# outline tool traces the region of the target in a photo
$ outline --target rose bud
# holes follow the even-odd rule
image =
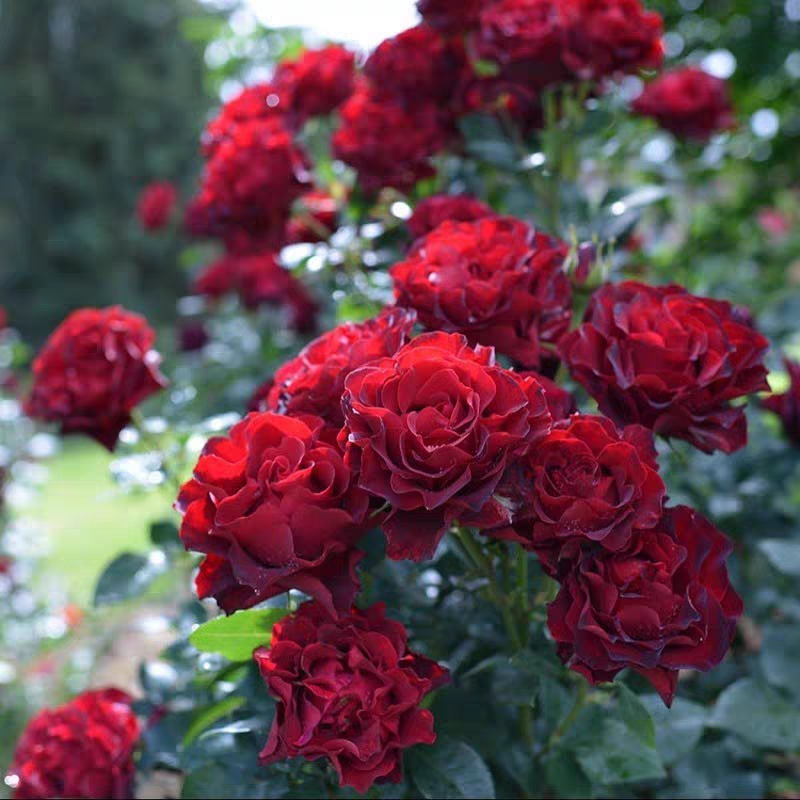
[[[137,204],[137,216],[140,224],[145,230],[154,231],[164,228],[169,222],[174,212],[178,197],[177,191],[171,182],[165,181],[158,181],[150,184],[142,191]]]
[[[152,349],[156,336],[143,317],[116,306],[105,309],[83,309],[72,313],[51,335],[33,364],[33,387],[25,405],[25,412],[29,417],[60,424],[62,435],[81,433],[92,437],[112,452],[115,448],[120,431],[130,423],[132,410],[148,397],[166,386],[167,382],[158,369],[161,357]]]
[[[332,621],[317,603],[304,603],[295,614],[273,626],[271,646],[258,649],[253,655],[271,695],[277,700],[277,711],[267,742],[259,758],[263,765],[298,757],[311,761],[327,758],[338,775],[340,784],[365,794],[375,783],[399,783],[402,779],[402,751],[417,744],[433,744],[436,738],[431,712],[419,706],[427,695],[450,678],[446,669],[409,649],[404,625],[386,618],[383,603],[362,611],[356,608]]]

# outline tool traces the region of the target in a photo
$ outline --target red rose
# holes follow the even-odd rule
[[[337,620],[330,620],[318,604],[305,602],[296,613],[273,627],[271,646],[258,649],[253,655],[269,690],[277,702],[277,711],[267,743],[259,757],[263,765],[301,756],[309,761],[327,758],[339,777],[340,787],[349,786],[364,794],[376,783],[399,783],[402,779],[402,752],[410,746],[435,743],[432,712],[419,707],[425,696],[450,678],[446,669],[409,649],[404,625],[386,618],[383,603],[362,611],[355,608]]]
[[[785,393],[771,396],[763,400],[763,406],[780,417],[783,424],[784,431],[791,442],[796,446],[800,446],[800,363],[795,362],[785,359],[785,365],[791,381],[789,389]]]
[[[502,78],[539,90],[551,84],[567,80],[571,75],[563,62],[562,54],[564,42],[564,22],[559,3],[554,0],[501,0],[490,4],[481,12],[479,28],[472,37],[472,46],[479,58],[498,64]]]
[[[283,365],[275,374],[272,387],[262,403],[261,409],[292,415],[313,414],[322,417],[328,425],[338,428],[344,423],[342,404],[345,380],[352,371],[372,361],[394,355],[408,340],[416,320],[415,313],[389,307],[377,317],[360,324],[345,323],[308,344],[296,358]]]
[[[270,117],[237,123],[231,128],[227,137],[220,141],[206,166],[200,192],[188,211],[188,221],[191,232],[197,235],[228,237],[242,231],[249,236],[268,242],[283,244],[286,226],[292,203],[308,189],[311,183],[307,160],[302,150],[295,144],[291,133],[280,119]]]
[[[161,229],[167,225],[175,209],[178,197],[176,188],[168,181],[151,182],[142,192],[137,203],[137,216],[142,227],[147,230],[152,231]]]
[[[244,89],[236,97],[224,104],[218,115],[207,126],[202,137],[202,152],[207,157],[212,156],[220,143],[231,135],[238,123],[272,117],[283,121],[288,111],[287,103],[279,96],[277,88],[271,83],[262,83]]]
[[[466,54],[461,41],[444,39],[433,27],[421,24],[384,41],[375,49],[365,64],[365,72],[375,85],[413,105],[426,101],[445,102],[451,97],[466,68]]]
[[[446,221],[463,222],[469,222],[484,218],[497,216],[493,209],[476,198],[466,195],[455,196],[449,195],[435,195],[420,201],[416,206],[412,215],[408,220],[407,225],[414,239],[420,239],[433,231]]]
[[[514,467],[514,477],[521,500],[521,507],[514,520],[514,530],[523,544],[538,553],[549,573],[555,576],[562,562],[576,558],[584,544],[595,543],[610,551],[618,551],[629,546],[633,535],[644,529],[655,527],[661,518],[665,487],[659,475],[652,433],[641,426],[629,426],[619,432],[613,422],[603,417],[577,415],[555,424],[552,431]]]
[[[417,10],[427,23],[449,34],[463,33],[477,24],[481,8],[487,0],[417,0]]]
[[[578,411],[575,398],[570,392],[557,384],[552,380],[542,375],[535,373],[521,372],[520,375],[533,377],[540,385],[544,392],[545,400],[551,415],[554,421],[564,420]]]
[[[116,306],[105,309],[84,309],[71,313],[51,335],[33,364],[33,387],[25,405],[25,413],[31,417],[60,424],[62,434],[82,433],[95,439],[113,452],[120,431],[131,422],[131,411],[144,400],[168,384],[159,371],[160,356],[152,349],[156,336],[143,317]]]
[[[627,549],[619,553],[587,549],[563,581],[559,594],[548,608],[548,625],[564,663],[594,684],[610,681],[622,670],[628,667],[650,681],[668,706],[672,703],[680,669],[710,670],[723,660],[734,634],[736,621],[743,611],[742,601],[730,584],[725,561],[731,549],[730,541],[702,516],[685,506],[667,510],[657,528],[639,531]]]
[[[462,335],[435,333],[418,336],[391,358],[378,360],[353,372],[346,378],[343,402],[345,425],[339,439],[346,444],[347,461],[359,475],[359,486],[393,506],[383,526],[388,540],[387,553],[391,559],[430,559],[448,526],[455,520],[477,527],[497,527],[508,521],[508,512],[493,496],[507,464],[548,432],[551,420],[540,385],[531,378],[524,378],[496,365],[492,348],[470,348]]]
[[[505,122],[510,116],[524,132],[542,128],[544,120],[540,94],[537,90],[519,82],[500,77],[477,78],[465,84],[459,102],[459,111],[464,114],[475,113],[491,113]]]
[[[274,77],[274,83],[281,98],[285,98],[291,113],[301,123],[312,117],[328,115],[340,106],[353,93],[355,76],[355,55],[340,45],[332,45],[318,50],[307,50],[296,59],[279,64]]]
[[[632,281],[602,287],[592,295],[582,326],[562,339],[559,350],[574,376],[597,401],[602,412],[621,425],[639,423],[665,437],[685,439],[704,452],[735,452],[747,443],[747,426],[743,408],[731,405],[730,401],[768,389],[763,356],[769,345],[765,338],[742,322],[729,303],[693,296],[680,286],[652,287]]]
[[[366,84],[362,84],[340,110],[342,124],[332,139],[334,156],[357,170],[359,184],[365,192],[374,193],[385,187],[392,187],[402,191],[410,190],[420,179],[430,177],[436,173],[429,159],[444,147],[451,133],[447,119],[434,103],[419,103],[412,109],[406,108],[392,96],[369,88]]]
[[[41,711],[28,724],[17,745],[7,781],[10,786],[15,787],[14,797],[20,800],[51,798],[110,798],[124,800],[134,797],[135,767],[133,757],[140,735],[139,723],[130,706],[132,697],[114,688],[83,693],[68,703],[55,709]]]
[[[235,290],[239,295],[241,304],[252,311],[265,304],[284,307],[290,310],[292,326],[297,330],[304,331],[314,330],[318,307],[303,284],[288,271],[282,267],[272,252],[247,255],[227,254],[204,269],[195,279],[192,285],[192,293],[202,295],[216,301]]]
[[[187,549],[207,554],[196,581],[199,597],[213,596],[227,613],[246,608],[294,588],[316,597],[329,611],[350,606],[357,587],[354,568],[361,555],[352,549],[361,534],[369,497],[356,487],[337,447],[325,438],[322,420],[313,417],[295,418],[265,413],[251,414],[233,428],[227,437],[212,438],[206,445],[195,468],[193,478],[182,487],[176,506],[183,515],[180,537]]]
[[[646,11],[639,0],[563,0],[565,24],[567,28],[563,58],[568,67],[582,80],[596,80],[613,75],[636,72],[640,69],[656,69],[661,66],[664,51],[661,39],[663,32],[663,21],[659,13]]]
[[[339,227],[339,204],[336,199],[324,191],[314,190],[302,196],[296,206],[296,215],[290,220],[287,230],[287,244],[326,242]]]
[[[568,248],[543,234],[535,234],[525,223],[510,217],[496,217],[464,223],[446,222],[417,244],[407,259],[391,269],[398,305],[414,308],[428,329],[463,333],[471,343],[491,346],[527,368],[538,368],[543,357],[541,343],[555,344],[570,329],[572,296],[569,282],[562,268]]]
[[[735,121],[733,109],[726,82],[697,68],[683,67],[663,74],[647,85],[642,93],[633,103],[632,108],[636,113],[655,119],[660,126],[679,137],[706,141],[716,132],[731,128]]]

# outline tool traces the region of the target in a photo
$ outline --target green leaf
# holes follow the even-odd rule
[[[619,702],[619,712],[622,720],[633,734],[640,737],[648,747],[655,748],[656,744],[656,737],[655,726],[648,709],[642,702],[639,697],[623,684],[619,682],[617,686]]]
[[[251,659],[254,650],[258,647],[268,644],[273,626],[289,613],[286,609],[268,609],[241,611],[229,617],[218,617],[198,627],[189,638],[190,643],[197,649],[204,652],[219,653],[231,661],[246,661]]]
[[[800,750],[800,710],[768,687],[753,679],[747,678],[738,681],[726,689],[720,696],[709,720],[709,725],[736,734],[746,742],[758,748],[785,752]]]
[[[666,772],[655,748],[649,745],[620,718],[614,715],[614,709],[593,705],[584,709],[560,745],[564,750],[572,750],[578,763],[583,771],[592,782],[608,786],[626,783],[664,778]]]
[[[639,698],[650,714],[655,726],[656,747],[664,764],[670,766],[691,753],[702,737],[707,714],[706,710],[703,706],[678,697],[669,710],[658,695],[651,694]]]
[[[760,542],[758,546],[774,568],[783,574],[793,577],[800,577],[800,542],[777,539],[768,539]]]
[[[117,557],[105,568],[97,583],[94,596],[94,606],[102,606],[116,604],[139,596],[145,592],[156,578],[166,572],[169,563],[163,553],[157,551],[149,556],[140,554],[124,553]]]
[[[784,625],[770,624],[764,628],[764,636],[760,654],[760,661],[764,676],[770,685],[783,689],[800,698],[800,691],[797,680],[797,666],[800,661],[800,629],[795,625]]]
[[[162,520],[151,524],[149,534],[151,543],[155,546],[162,549],[183,549],[183,545],[179,536],[178,526],[172,520]]]
[[[246,698],[239,696],[230,696],[219,702],[206,708],[200,709],[193,719],[183,739],[183,746],[185,747],[192,743],[198,736],[215,722],[239,708],[246,703]]]
[[[547,758],[544,764],[545,777],[548,785],[554,789],[559,797],[574,800],[592,797],[592,784],[582,771],[571,753],[557,751]]]
[[[457,740],[440,737],[433,746],[417,746],[408,752],[409,768],[417,787],[424,798],[436,798],[440,800],[459,800],[466,798],[478,800],[495,798],[494,786],[490,771],[479,755],[469,746]]]

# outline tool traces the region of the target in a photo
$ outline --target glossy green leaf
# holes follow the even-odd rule
[[[289,612],[285,609],[262,609],[242,611],[228,617],[219,617],[208,622],[196,629],[189,638],[192,645],[200,651],[218,653],[232,661],[246,661],[252,658],[253,651],[258,647],[269,644],[273,626]]]
[[[420,745],[408,752],[408,763],[414,782],[424,798],[443,800],[464,800],[468,798],[475,800],[490,799],[495,797],[492,777],[488,768],[479,755],[471,747],[460,741],[440,737],[433,746]]]

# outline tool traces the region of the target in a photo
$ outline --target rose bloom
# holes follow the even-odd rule
[[[322,417],[328,425],[338,429],[343,425],[342,398],[346,378],[354,370],[373,361],[393,355],[408,341],[416,320],[415,313],[397,308],[387,308],[375,318],[359,324],[347,322],[324,334],[306,346],[296,358],[283,365],[275,374],[270,390],[264,397],[259,408],[289,415],[312,414]]]
[[[407,222],[409,230],[414,239],[420,239],[433,231],[446,221],[463,222],[469,222],[484,218],[497,216],[491,207],[474,197],[467,195],[434,195],[419,202]]]
[[[659,524],[653,529],[639,531],[626,550],[614,554],[602,549],[588,549],[564,579],[557,597],[548,608],[548,626],[564,663],[594,684],[611,681],[622,669],[629,668],[648,679],[669,707],[673,701],[680,669],[710,670],[721,663],[731,643],[743,604],[727,577],[726,558],[731,550],[731,542],[701,515],[686,506],[667,510]]]
[[[302,196],[295,206],[295,216],[290,220],[287,230],[287,244],[326,242],[339,227],[340,221],[340,206],[338,201],[326,192],[319,190],[314,190]]]
[[[481,13],[479,29],[473,34],[471,41],[472,48],[481,59],[495,63],[500,68],[500,75],[504,78],[538,90],[555,83],[563,82],[571,77],[562,57],[565,33],[563,16],[558,2],[554,0],[501,0],[486,5]]]
[[[164,228],[169,222],[175,209],[178,197],[177,191],[173,184],[167,181],[158,181],[150,183],[142,192],[137,203],[137,216],[141,226],[148,231],[155,231]]]
[[[729,454],[743,447],[747,440],[747,426],[743,408],[731,405],[731,401],[768,389],[763,357],[770,343],[742,320],[729,303],[696,296],[677,285],[654,287],[631,281],[603,286],[593,294],[582,326],[562,339],[558,350],[574,376],[598,402],[601,412],[621,425],[639,423],[665,437],[683,439],[707,454],[719,449]]]
[[[260,83],[244,89],[235,97],[223,105],[218,114],[207,126],[202,137],[202,152],[207,157],[211,157],[220,143],[231,135],[238,123],[272,117],[284,121],[288,112],[288,106],[284,99],[280,97],[278,88],[272,83]]]
[[[132,697],[114,688],[83,693],[64,705],[54,709],[43,710],[30,721],[17,744],[7,783],[15,788],[14,797],[19,800],[51,798],[110,798],[124,800],[134,797],[135,768],[133,755],[140,739],[140,726],[131,708]]]
[[[800,364],[789,360],[785,358],[784,362],[791,381],[789,389],[785,393],[772,395],[762,401],[763,406],[780,417],[783,424],[784,432],[793,445],[800,447]]]
[[[633,73],[641,69],[658,69],[662,64],[664,52],[662,41],[663,21],[659,13],[646,11],[639,0],[562,0],[566,29],[565,47],[563,57],[566,64],[581,80],[596,80],[616,75]]]
[[[383,527],[388,539],[387,554],[391,559],[431,559],[446,529],[456,520],[475,527],[498,528],[508,521],[508,510],[493,497],[507,465],[548,432],[551,422],[542,389],[536,381],[497,366],[492,348],[470,348],[465,337],[457,334],[433,333],[416,337],[393,357],[377,360],[351,373],[346,379],[343,403],[345,425],[339,439],[346,447],[347,462],[358,475],[359,485],[368,492],[387,501],[392,507]]]
[[[527,224],[510,217],[495,217],[465,223],[445,222],[414,247],[407,260],[394,266],[391,271],[398,305],[416,309],[421,322],[429,329],[463,333],[471,343],[492,346],[526,368],[538,368],[543,360],[542,343],[555,345],[570,328],[572,298],[570,284],[562,268],[568,248],[543,234],[535,234]]]
[[[714,133],[734,127],[735,121],[733,109],[726,82],[698,68],[682,67],[662,74],[646,86],[641,94],[632,104],[633,111],[641,115],[653,118],[661,127],[679,137],[706,142]]]
[[[314,417],[292,418],[269,413],[255,413],[233,427],[228,436],[209,439],[189,481],[182,487],[175,507],[184,515],[179,535],[187,549],[206,554],[195,583],[200,598],[214,597],[226,613],[249,607],[293,588],[317,598],[329,611],[350,606],[358,585],[354,568],[361,555],[352,548],[361,535],[369,501],[366,493],[357,488],[338,448],[325,435],[322,420]]]
[[[574,396],[568,391],[549,378],[537,373],[527,372],[520,372],[519,374],[526,377],[533,377],[543,389],[546,403],[554,421],[565,420],[571,415],[577,412],[577,404]]]
[[[457,34],[462,33],[477,25],[482,6],[486,4],[486,0],[417,0],[417,9],[425,22],[447,34]]]
[[[148,397],[166,386],[168,382],[159,371],[160,356],[153,350],[156,335],[143,317],[116,306],[104,309],[83,308],[68,316],[49,337],[33,364],[33,386],[25,405],[25,412],[29,417],[60,424],[62,434],[82,433],[93,438],[112,452],[121,430],[130,423],[132,410]]]
[[[450,679],[446,669],[409,649],[404,625],[386,618],[383,603],[362,611],[356,608],[332,621],[317,603],[304,603],[295,614],[274,625],[271,646],[258,649],[253,655],[271,695],[277,700],[277,712],[260,760],[263,765],[303,756],[308,761],[327,758],[339,777],[340,787],[350,786],[363,795],[376,783],[399,783],[402,779],[402,753],[410,746],[435,743],[432,712],[420,706],[427,694]]]
[[[424,101],[443,102],[448,101],[466,69],[466,54],[462,43],[457,40],[443,38],[433,27],[421,24],[384,41],[375,49],[365,64],[364,71],[373,84],[411,104],[416,104]]]
[[[540,94],[537,90],[518,81],[510,80],[502,77],[476,78],[465,83],[458,101],[459,112],[463,114],[478,113],[490,113],[504,121],[510,118],[525,132],[542,129],[544,118]]]
[[[205,169],[199,194],[189,210],[189,226],[192,234],[226,237],[240,229],[253,237],[259,237],[282,244],[292,203],[310,187],[311,179],[305,154],[294,142],[291,132],[279,118],[267,118],[242,122],[235,125],[216,148]]]
[[[215,302],[231,292],[237,292],[243,307],[254,310],[264,305],[270,305],[287,309],[290,315],[290,324],[298,331],[308,332],[315,328],[318,306],[303,283],[282,266],[274,253],[267,252],[245,255],[229,253],[203,269],[194,279],[191,290],[193,294],[202,295]]]
[[[640,530],[654,527],[661,518],[665,487],[659,475],[652,432],[638,425],[629,426],[620,431],[607,417],[577,415],[555,424],[551,432],[516,464],[512,472],[522,506],[514,518],[514,529],[518,540],[527,548],[536,551],[549,574],[556,576],[565,562],[579,557],[581,546],[594,543],[609,551],[618,551],[629,546],[634,535],[638,535]]]
[[[418,103],[412,109],[406,108],[394,97],[362,83],[340,110],[342,124],[332,138],[334,156],[358,171],[358,183],[366,193],[374,193],[385,187],[392,187],[400,191],[409,191],[419,180],[436,175],[430,158],[444,148],[451,134],[449,123],[439,108],[434,103]]]
[[[353,93],[355,77],[355,55],[341,45],[331,45],[317,50],[306,50],[298,58],[280,63],[274,75],[274,83],[281,98],[285,98],[291,114],[301,123],[312,117],[325,116],[337,109]]]

